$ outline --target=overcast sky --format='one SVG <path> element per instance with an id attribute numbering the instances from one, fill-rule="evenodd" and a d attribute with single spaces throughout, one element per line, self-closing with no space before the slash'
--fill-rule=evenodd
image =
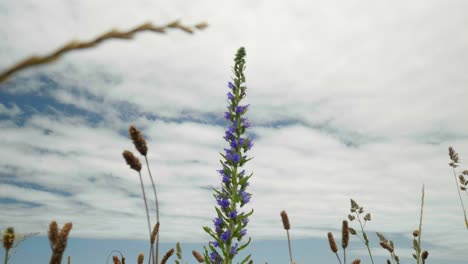
<path id="1" fill-rule="evenodd" d="M 125 148 L 137 153 L 127 135 L 132 124 L 141 130 L 148 143 L 150 167 L 156 179 L 161 218 L 161 239 L 165 242 L 205 243 L 210 239 L 201 226 L 211 226 L 215 213 L 211 188 L 220 186 L 219 154 L 227 144 L 223 139 L 226 124 L 223 117 L 234 54 L 243 45 L 247 52 L 247 116 L 253 125 L 248 134 L 254 137 L 254 146 L 249 154 L 254 157 L 244 168 L 255 175 L 250 180 L 251 204 L 255 211 L 248 226 L 248 235 L 256 241 L 285 239 L 280 216 L 281 209 L 288 211 L 295 239 L 324 239 L 328 231 L 339 233 L 341 222 L 349 212 L 350 198 L 354 198 L 373 218 L 365 227 L 371 233 L 376 252 L 387 255 L 378 245 L 377 231 L 412 242 L 411 232 L 418 227 L 422 184 L 426 190 L 423 225 L 423 248 L 430 247 L 430 257 L 436 260 L 460 261 L 467 258 L 468 236 L 448 157 L 447 147 L 454 146 L 463 162 L 468 159 L 467 85 L 468 81 L 468 36 L 466 32 L 468 3 L 464 1 L 232 1 L 78 0 L 16 1 L 0 0 L 0 71 L 31 54 L 45 54 L 72 39 L 88 40 L 112 28 L 126 30 L 147 21 L 160 25 L 179 19 L 189 26 L 206 20 L 210 27 L 191 35 L 172 29 L 165 34 L 139 33 L 133 41 L 115 40 L 106 42 L 94 49 L 69 53 L 54 64 L 33 68 L 15 75 L 6 83 L 0 85 L 0 209 L 0 229 L 12 225 L 20 232 L 45 232 L 52 219 L 60 224 L 73 221 L 72 238 L 147 239 L 146 217 L 138 175 L 126 165 L 121 154 Z M 154 206 L 150 182 L 145 171 L 143 175 L 153 216 Z M 412 248 L 396 245 L 401 254 L 411 258 Z M 364 258 L 367 251 L 355 251 Z"/>

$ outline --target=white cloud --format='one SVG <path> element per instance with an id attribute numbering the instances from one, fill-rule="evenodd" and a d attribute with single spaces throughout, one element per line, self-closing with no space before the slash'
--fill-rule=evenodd
<path id="1" fill-rule="evenodd" d="M 89 39 L 113 27 L 126 29 L 148 20 L 158 25 L 179 18 L 188 25 L 207 20 L 211 27 L 192 35 L 170 30 L 166 35 L 141 33 L 132 42 L 118 40 L 107 42 L 92 50 L 74 52 L 52 65 L 38 67 L 16 75 L 4 91 L 19 96 L 38 90 L 51 104 L 49 114 L 37 111 L 20 126 L 11 122 L 28 108 L 28 103 L 0 102 L 0 114 L 4 113 L 10 118 L 0 121 L 2 133 L 0 156 L 2 175 L 15 174 L 14 180 L 42 185 L 46 190 L 29 190 L 10 183 L 0 183 L 2 197 L 44 204 L 39 208 L 23 208 L 15 204 L 8 204 L 11 213 L 5 221 L 14 223 L 22 230 L 44 231 L 52 219 L 75 222 L 74 235 L 85 237 L 146 237 L 145 215 L 137 174 L 124 163 L 121 153 L 125 149 L 135 150 L 129 140 L 121 135 L 132 123 L 141 129 L 148 140 L 151 169 L 157 180 L 161 208 L 162 236 L 167 241 L 200 241 L 209 239 L 200 226 L 211 225 L 214 201 L 207 187 L 220 185 L 218 153 L 225 146 L 223 128 L 206 116 L 222 117 L 234 51 L 243 44 L 247 50 L 247 103 L 252 104 L 248 113 L 256 137 L 247 170 L 255 172 L 251 182 L 253 215 L 249 233 L 257 239 L 283 237 L 279 213 L 283 208 L 290 215 L 297 237 L 322 236 L 316 229 L 335 228 L 348 213 L 349 198 L 354 198 L 373 215 L 369 228 L 384 232 L 409 233 L 417 226 L 421 185 L 426 184 L 425 228 L 428 239 L 437 246 L 464 244 L 462 214 L 448 162 L 447 147 L 453 145 L 464 162 L 468 157 L 468 126 L 462 117 L 467 111 L 466 73 L 468 54 L 465 48 L 468 37 L 462 33 L 467 20 L 464 2 L 441 3 L 436 1 L 349 2 L 311 1 L 241 1 L 226 3 L 208 1 L 159 3 L 152 1 L 122 1 L 117 5 L 110 1 L 23 1 L 0 4 L 0 16 L 7 26 L 0 30 L 0 51 L 2 68 L 31 53 L 43 54 L 73 38 Z M 83 118 L 63 114 L 63 107 L 69 106 L 102 116 L 98 124 L 91 124 Z M 149 206 L 154 208 L 149 180 L 145 177 Z M 58 88 L 47 87 L 47 81 L 37 79 L 38 74 L 45 74 Z M 453 246 L 446 249 L 447 254 L 460 255 Z M 158 119 L 149 121 L 143 114 L 156 115 Z M 65 196 L 52 190 L 68 191 L 72 196 Z M 121 121 L 122 114 L 127 114 L 130 120 Z M 23 217 L 32 212 L 35 218 Z"/>

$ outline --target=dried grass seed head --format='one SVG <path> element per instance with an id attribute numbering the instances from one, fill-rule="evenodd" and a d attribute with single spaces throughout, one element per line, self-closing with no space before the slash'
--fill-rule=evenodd
<path id="1" fill-rule="evenodd" d="M 414 230 L 413 232 L 413 236 L 416 238 L 419 234 L 419 230 Z"/>
<path id="2" fill-rule="evenodd" d="M 174 249 L 170 249 L 164 256 L 161 262 L 161 264 L 165 264 L 167 261 L 173 254 L 175 250 Z"/>
<path id="3" fill-rule="evenodd" d="M 280 215 L 281 215 L 283 226 L 285 230 L 289 230 L 290 228 L 290 224 L 288 216 L 286 212 L 286 211 L 282 210 Z"/>
<path id="4" fill-rule="evenodd" d="M 154 243 L 159 230 L 160 223 L 158 221 L 156 225 L 155 225 L 151 235 L 151 239 L 150 241 L 153 246 Z"/>
<path id="5" fill-rule="evenodd" d="M 130 126 L 129 131 L 129 135 L 133 142 L 136 148 L 141 155 L 146 156 L 148 150 L 146 142 L 142 135 L 140 131 L 133 126 Z"/>
<path id="6" fill-rule="evenodd" d="M 345 220 L 343 220 L 342 225 L 342 248 L 345 249 L 347 248 L 349 240 L 349 229 L 348 222 Z"/>
<path id="7" fill-rule="evenodd" d="M 458 167 L 457 163 L 459 163 L 459 160 L 458 155 L 452 147 L 450 145 L 449 150 L 449 156 L 452 161 L 449 165 L 454 168 Z"/>
<path id="8" fill-rule="evenodd" d="M 130 167 L 138 172 L 142 171 L 141 170 L 141 164 L 139 160 L 133 154 L 133 153 L 127 150 L 125 150 L 122 154 L 127 163 Z"/>
<path id="9" fill-rule="evenodd" d="M 423 251 L 421 256 L 423 260 L 426 260 L 428 256 L 429 252 L 428 254 L 428 251 L 424 250 L 426 251 Z"/>
<path id="10" fill-rule="evenodd" d="M 360 259 L 356 259 L 351 263 L 354 264 L 360 264 L 361 260 Z"/>
<path id="11" fill-rule="evenodd" d="M 15 238 L 14 228 L 12 227 L 8 227 L 3 233 L 2 242 L 3 240 L 3 246 L 5 250 L 8 250 L 12 248 Z"/>
<path id="12" fill-rule="evenodd" d="M 137 262 L 138 264 L 142 264 L 144 260 L 144 255 L 145 254 L 141 253 L 138 255 Z"/>
<path id="13" fill-rule="evenodd" d="M 380 244 L 382 247 L 382 248 L 386 249 L 391 253 L 393 253 L 394 250 L 393 247 L 392 247 L 387 243 L 383 241 L 381 241 Z"/>
<path id="14" fill-rule="evenodd" d="M 59 233 L 58 225 L 56 221 L 51 221 L 51 223 L 49 225 L 49 229 L 48 236 L 50 243 L 52 249 L 54 249 L 58 239 L 58 231 Z"/>
<path id="15" fill-rule="evenodd" d="M 333 252 L 336 253 L 338 250 L 338 248 L 335 242 L 332 232 L 328 232 L 327 234 L 329 242 L 330 247 Z"/>
<path id="16" fill-rule="evenodd" d="M 121 263 L 120 259 L 116 256 L 113 256 L 113 263 L 116 264 L 121 264 Z"/>
<path id="17" fill-rule="evenodd" d="M 200 253 L 195 250 L 193 250 L 192 253 L 195 258 L 196 258 L 199 263 L 201 263 L 205 262 L 204 258 Z"/>

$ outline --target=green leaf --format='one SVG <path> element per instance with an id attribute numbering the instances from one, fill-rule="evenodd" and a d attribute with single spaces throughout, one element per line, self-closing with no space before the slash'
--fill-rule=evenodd
<path id="1" fill-rule="evenodd" d="M 251 241 L 251 237 L 249 237 L 249 239 L 247 243 L 238 248 L 238 252 L 239 252 L 249 245 Z"/>
<path id="2" fill-rule="evenodd" d="M 250 254 L 244 258 L 241 262 L 241 264 L 245 264 L 248 260 L 249 262 L 249 260 L 251 256 L 251 254 Z"/>

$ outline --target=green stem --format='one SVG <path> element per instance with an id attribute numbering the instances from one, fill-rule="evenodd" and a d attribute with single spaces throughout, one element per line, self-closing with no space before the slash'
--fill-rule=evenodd
<path id="1" fill-rule="evenodd" d="M 371 260 L 372 263 L 374 264 L 373 258 L 371 253 L 367 237 L 367 235 L 363 238 L 365 238 L 365 244 L 368 250 Z M 362 223 L 361 224 L 360 218 L 357 212 L 356 211 L 357 218 L 359 222 L 363 235 L 364 236 L 365 234 Z"/>
<path id="2" fill-rule="evenodd" d="M 7 264 L 8 258 L 9 249 L 6 249 L 5 255 L 4 264 Z"/>

